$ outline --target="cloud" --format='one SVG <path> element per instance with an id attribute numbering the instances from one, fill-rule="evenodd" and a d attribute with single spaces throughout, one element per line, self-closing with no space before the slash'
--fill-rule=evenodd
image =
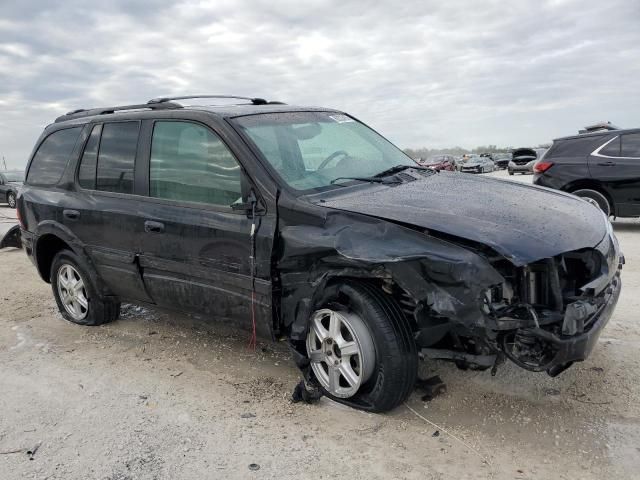
<path id="1" fill-rule="evenodd" d="M 640 75 L 640 5 L 632 1 L 448 1 L 360 2 L 338 1 L 171 1 L 159 0 L 107 2 L 98 8 L 76 0 L 58 1 L 18 1 L 4 6 L 0 29 L 0 151 L 14 167 L 23 166 L 40 131 L 59 114 L 81 107 L 145 102 L 149 98 L 170 94 L 223 93 L 266 97 L 296 104 L 330 106 L 351 112 L 403 147 L 475 146 L 479 144 L 530 145 L 575 132 L 579 127 L 597 120 L 611 120 L 624 126 L 635 126 L 640 104 L 636 83 Z"/>

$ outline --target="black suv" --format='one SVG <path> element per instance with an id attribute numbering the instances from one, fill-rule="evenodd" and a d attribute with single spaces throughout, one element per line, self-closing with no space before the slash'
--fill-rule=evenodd
<path id="1" fill-rule="evenodd" d="M 631 129 L 621 130 L 601 127 L 600 131 L 591 132 L 591 126 L 582 134 L 556 139 L 544 158 L 534 166 L 534 184 L 573 193 L 599 206 L 608 216 L 625 217 L 640 216 L 640 129 Z"/>
<path id="2" fill-rule="evenodd" d="M 318 390 L 343 403 L 372 411 L 385 411 L 400 404 L 413 389 L 419 357 L 451 360 L 464 368 L 496 368 L 505 357 L 526 369 L 556 374 L 588 356 L 620 296 L 622 257 L 608 219 L 595 207 L 571 195 L 503 181 L 422 168 L 372 129 L 345 113 L 330 109 L 295 107 L 249 98 L 246 104 L 219 106 L 183 106 L 184 97 L 155 99 L 146 104 L 69 112 L 47 127 L 36 144 L 18 201 L 23 244 L 45 282 L 50 282 L 61 313 L 68 321 L 93 326 L 117 319 L 121 300 L 207 315 L 250 330 L 251 335 L 289 341 L 308 388 Z"/>

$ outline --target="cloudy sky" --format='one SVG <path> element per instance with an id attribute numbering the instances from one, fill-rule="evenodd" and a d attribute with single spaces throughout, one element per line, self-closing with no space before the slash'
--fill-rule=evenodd
<path id="1" fill-rule="evenodd" d="M 411 0 L 380 2 L 352 2 L 344 0 L 217 0 L 205 1 L 157 0 L 112 0 L 108 2 L 0 0 L 0 153 L 11 167 L 23 167 L 39 132 L 58 115 L 75 108 L 144 102 L 150 98 L 170 94 L 219 93 L 266 97 L 294 104 L 330 106 L 355 114 L 402 147 L 431 147 L 487 145 L 535 145 L 576 131 L 589 122 L 610 120 L 623 126 L 640 126 L 640 2 L 620 0 L 443 1 Z"/>

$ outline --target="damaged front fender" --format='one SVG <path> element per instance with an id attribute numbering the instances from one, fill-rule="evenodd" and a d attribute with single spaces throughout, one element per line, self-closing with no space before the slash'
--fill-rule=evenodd
<path id="1" fill-rule="evenodd" d="M 336 277 L 375 278 L 388 285 L 395 284 L 410 296 L 416 305 L 420 304 L 435 314 L 457 322 L 480 325 L 484 324 L 482 305 L 483 291 L 504 280 L 485 258 L 463 247 L 412 229 L 383 220 L 345 212 L 327 211 L 324 221 L 314 225 L 282 225 L 280 232 L 282 248 L 278 266 L 282 288 L 282 319 L 285 327 L 289 329 L 293 341 L 302 341 L 306 336 L 307 322 L 326 283 Z"/>

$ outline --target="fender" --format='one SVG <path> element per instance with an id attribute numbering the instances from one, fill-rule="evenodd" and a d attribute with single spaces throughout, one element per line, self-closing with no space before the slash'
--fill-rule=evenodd
<path id="1" fill-rule="evenodd" d="M 38 258 L 39 243 L 42 238 L 50 235 L 62 241 L 69 246 L 74 253 L 82 257 L 92 268 L 92 272 L 97 272 L 95 265 L 86 251 L 86 245 L 66 226 L 54 220 L 46 220 L 39 223 L 33 233 L 33 256 L 38 269 L 39 274 L 44 281 L 49 283 L 50 279 L 45 276 Z M 92 280 L 97 289 L 107 295 L 111 294 L 106 289 L 103 280 L 96 274 L 92 276 Z"/>

